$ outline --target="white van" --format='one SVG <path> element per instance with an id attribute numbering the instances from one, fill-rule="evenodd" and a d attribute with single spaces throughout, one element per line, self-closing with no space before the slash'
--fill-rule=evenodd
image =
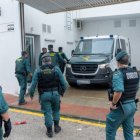
<path id="1" fill-rule="evenodd" d="M 81 37 L 81 39 L 78 44 L 76 48 L 73 52 L 72 56 L 66 68 L 66 78 L 69 84 L 72 86 L 83 84 L 107 84 L 109 79 L 108 77 L 109 73 L 112 73 L 117 67 L 116 59 L 115 57 L 117 53 L 121 50 L 123 50 L 127 52 L 129 56 L 130 60 L 129 60 L 131 65 L 131 51 L 130 46 L 129 39 L 125 37 L 117 35 L 109 35 L 107 36 L 101 36 L 85 37 Z"/>

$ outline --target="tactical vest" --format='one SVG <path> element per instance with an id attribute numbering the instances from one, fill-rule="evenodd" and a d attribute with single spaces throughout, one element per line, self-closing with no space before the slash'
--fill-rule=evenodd
<path id="1" fill-rule="evenodd" d="M 49 52 L 49 53 L 51 57 L 51 61 L 54 66 L 57 65 L 58 61 L 57 63 L 57 57 L 56 59 L 57 55 L 56 57 L 56 52 Z"/>
<path id="2" fill-rule="evenodd" d="M 16 61 L 15 74 L 18 74 L 27 75 L 27 72 L 25 67 L 24 60 L 23 58 L 18 58 Z"/>
<path id="3" fill-rule="evenodd" d="M 61 52 L 57 53 L 62 57 L 63 53 Z"/>
<path id="4" fill-rule="evenodd" d="M 49 89 L 58 88 L 59 86 L 59 78 L 56 76 L 55 71 L 55 67 L 51 65 L 47 65 L 49 66 L 43 66 L 41 67 L 41 71 L 38 75 L 38 80 L 39 78 L 38 83 L 38 89 L 39 93 L 41 93 L 47 91 Z"/>
<path id="5" fill-rule="evenodd" d="M 131 100 L 135 99 L 137 91 L 138 91 L 139 85 L 139 75 L 137 69 L 135 68 L 127 67 L 129 68 L 124 68 L 118 69 L 122 72 L 124 79 L 124 91 L 120 100 L 121 102 L 122 100 L 122 102 L 127 100 Z"/>
<path id="6" fill-rule="evenodd" d="M 60 58 L 61 56 L 64 60 L 64 53 L 63 52 L 59 52 Z"/>

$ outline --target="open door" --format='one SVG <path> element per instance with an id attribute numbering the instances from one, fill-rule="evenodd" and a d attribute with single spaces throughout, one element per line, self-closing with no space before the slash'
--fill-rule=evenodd
<path id="1" fill-rule="evenodd" d="M 35 57 L 34 44 L 34 36 L 30 36 L 26 35 L 25 38 L 25 46 L 24 50 L 28 52 L 30 65 L 31 67 L 32 72 L 34 72 L 35 68 L 36 68 L 35 63 Z"/>

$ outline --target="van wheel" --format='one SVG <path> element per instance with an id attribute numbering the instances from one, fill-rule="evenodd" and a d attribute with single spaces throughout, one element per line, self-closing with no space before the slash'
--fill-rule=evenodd
<path id="1" fill-rule="evenodd" d="M 78 84 L 74 83 L 69 82 L 69 85 L 72 87 L 77 87 L 77 85 Z"/>

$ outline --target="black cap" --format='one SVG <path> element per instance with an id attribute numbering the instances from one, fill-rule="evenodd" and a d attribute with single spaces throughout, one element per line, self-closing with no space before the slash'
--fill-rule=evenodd
<path id="1" fill-rule="evenodd" d="M 53 48 L 53 45 L 51 43 L 49 46 L 48 44 L 48 48 Z"/>
<path id="2" fill-rule="evenodd" d="M 62 50 L 64 49 L 61 47 L 58 48 L 60 52 Z"/>

